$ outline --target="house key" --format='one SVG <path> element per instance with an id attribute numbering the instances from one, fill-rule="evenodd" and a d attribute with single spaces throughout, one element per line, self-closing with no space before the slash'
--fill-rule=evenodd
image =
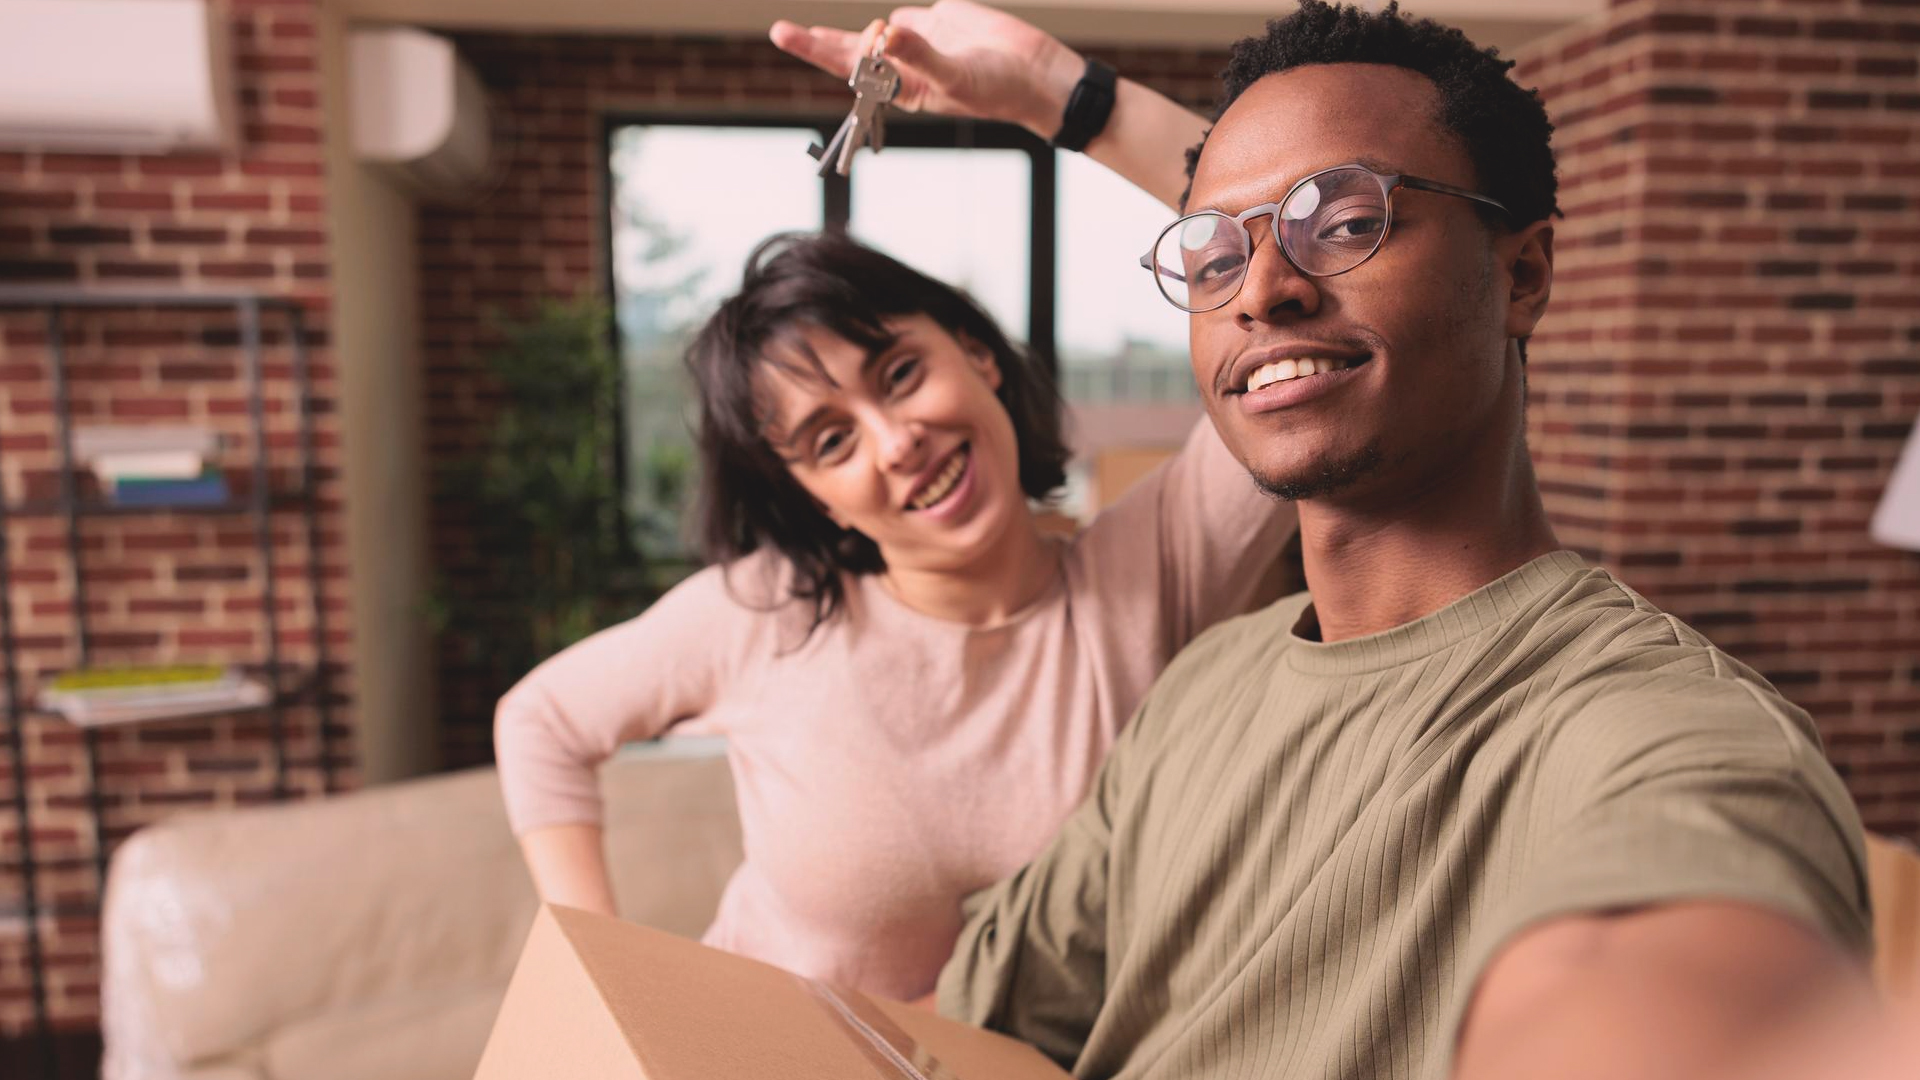
<path id="1" fill-rule="evenodd" d="M 849 175 L 854 151 L 864 144 L 877 153 L 884 147 L 884 108 L 900 89 L 900 77 L 890 63 L 879 57 L 861 57 L 847 83 L 856 93 L 856 104 L 825 148 L 815 144 L 809 147 L 809 154 L 821 163 L 819 175 L 823 177 L 836 173 L 843 177 Z"/>

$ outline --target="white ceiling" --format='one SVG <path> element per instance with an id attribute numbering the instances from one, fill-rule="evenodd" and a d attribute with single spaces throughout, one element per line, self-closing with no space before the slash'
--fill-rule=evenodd
<path id="1" fill-rule="evenodd" d="M 736 35 L 762 33 L 777 18 L 855 28 L 896 6 L 864 0 L 539 0 L 324 0 L 354 19 L 448 28 L 511 30 L 530 32 L 657 32 Z M 1225 45 L 1240 36 L 1258 31 L 1266 19 L 1290 9 L 1286 0 L 1047 0 L 1042 4 L 1012 0 L 999 5 L 1070 41 L 1093 44 Z M 1605 9 L 1606 0 L 1407 0 L 1404 9 L 1458 25 L 1479 43 L 1508 49 Z"/>

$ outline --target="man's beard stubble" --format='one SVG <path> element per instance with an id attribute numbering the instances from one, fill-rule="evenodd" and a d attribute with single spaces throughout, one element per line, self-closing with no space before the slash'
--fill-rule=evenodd
<path id="1" fill-rule="evenodd" d="M 1270 495 L 1288 501 L 1324 498 L 1351 486 L 1378 470 L 1384 459 L 1377 440 L 1344 458 L 1323 462 L 1317 469 L 1295 476 L 1273 477 L 1252 473 L 1257 486 Z"/>

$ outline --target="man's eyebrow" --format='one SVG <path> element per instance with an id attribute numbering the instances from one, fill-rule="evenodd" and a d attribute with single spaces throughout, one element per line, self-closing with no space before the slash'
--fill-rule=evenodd
<path id="1" fill-rule="evenodd" d="M 1368 156 L 1360 156 L 1341 163 L 1307 171 L 1288 183 L 1287 190 L 1291 190 L 1292 186 L 1308 176 L 1344 165 L 1357 164 L 1380 174 L 1391 176 L 1402 174 L 1401 169 L 1380 159 Z M 1228 210 L 1216 204 L 1208 204 L 1197 207 L 1188 206 L 1183 211 L 1183 215 L 1207 211 L 1232 215 L 1238 212 Z M 1285 194 L 1284 190 L 1278 197 L 1283 198 Z"/>

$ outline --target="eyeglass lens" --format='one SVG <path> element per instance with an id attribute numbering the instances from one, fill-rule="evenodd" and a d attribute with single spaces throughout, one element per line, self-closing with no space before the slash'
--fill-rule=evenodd
<path id="1" fill-rule="evenodd" d="M 1367 259 L 1380 244 L 1387 224 L 1387 195 L 1373 173 L 1359 169 L 1337 169 L 1312 178 L 1290 192 L 1278 215 L 1277 232 L 1286 254 L 1300 271 L 1317 277 L 1346 272 Z M 1247 226 L 1220 212 L 1206 211 L 1180 219 L 1161 234 L 1154 253 L 1156 279 L 1167 298 L 1183 309 L 1202 311 L 1221 306 L 1235 294 L 1245 274 L 1252 248 Z"/>

